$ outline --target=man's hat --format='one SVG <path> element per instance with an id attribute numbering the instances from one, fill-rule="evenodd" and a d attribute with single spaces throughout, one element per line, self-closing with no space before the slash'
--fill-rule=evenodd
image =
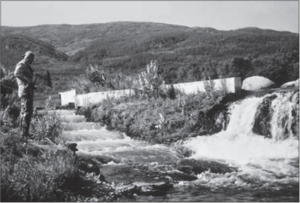
<path id="1" fill-rule="evenodd" d="M 26 58 L 31 55 L 33 55 L 35 54 L 31 51 L 27 51 L 26 53 L 21 56 Z"/>

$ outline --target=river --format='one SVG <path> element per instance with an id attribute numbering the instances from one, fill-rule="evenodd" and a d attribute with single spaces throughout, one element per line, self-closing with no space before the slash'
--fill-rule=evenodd
<path id="1" fill-rule="evenodd" d="M 270 122 L 272 133 L 272 138 L 267 138 L 252 132 L 256 110 L 264 97 L 252 97 L 233 103 L 230 107 L 230 121 L 226 130 L 213 135 L 191 138 L 181 143 L 179 148 L 156 144 L 152 145 L 142 141 L 134 140 L 119 132 L 108 131 L 96 123 L 88 123 L 83 116 L 75 115 L 74 111 L 59 110 L 64 127 L 64 135 L 78 144 L 79 153 L 100 156 L 108 160 L 100 169 L 107 182 L 114 186 L 135 185 L 145 183 L 154 184 L 164 182 L 171 182 L 172 186 L 153 194 L 134 194 L 133 196 L 120 198 L 119 201 L 141 201 L 145 202 L 156 201 L 176 201 L 233 202 L 248 201 L 255 202 L 259 201 L 294 202 L 299 202 L 299 155 L 298 136 L 293 135 L 291 129 L 291 121 L 293 117 L 291 110 L 296 103 L 287 96 L 279 95 L 276 99 L 272 101 L 273 116 Z M 199 164 L 214 164 L 219 163 L 235 170 L 217 173 L 208 166 L 206 170 L 197 174 L 191 173 L 197 178 L 189 179 L 178 167 L 178 163 L 187 159 L 193 160 Z M 194 153 L 186 159 L 179 151 L 180 147 L 188 149 Z"/>

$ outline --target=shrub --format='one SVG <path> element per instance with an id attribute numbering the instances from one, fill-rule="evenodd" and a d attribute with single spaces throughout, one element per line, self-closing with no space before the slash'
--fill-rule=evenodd
<path id="1" fill-rule="evenodd" d="M 58 115 L 53 111 L 51 113 L 51 110 L 55 110 L 53 109 L 55 108 L 50 106 L 51 97 L 49 97 L 46 101 L 45 109 L 43 113 L 41 114 L 35 112 L 32 119 L 31 126 L 32 126 L 31 130 L 35 137 L 38 141 L 44 143 L 46 142 L 46 138 L 50 139 L 53 143 L 57 144 L 61 143 L 62 139 L 60 135 L 62 134 L 62 124 L 60 120 Z"/>
<path id="2" fill-rule="evenodd" d="M 150 64 L 147 65 L 147 69 L 139 75 L 139 79 L 134 81 L 133 83 L 133 87 L 141 91 L 142 95 L 146 96 L 148 99 L 153 97 L 157 99 L 165 87 L 165 85 L 163 79 L 158 72 L 158 66 L 156 61 L 151 61 Z"/>
<path id="3" fill-rule="evenodd" d="M 93 120 L 92 117 L 92 107 L 81 107 L 76 111 L 76 115 L 84 115 L 86 119 L 87 122 L 91 122 Z"/>
<path id="4" fill-rule="evenodd" d="M 1 90 L 1 100 L 0 117 L 1 121 L 0 123 L 3 127 L 3 125 L 7 125 L 13 127 L 17 126 L 17 119 L 19 115 L 20 112 L 19 101 L 17 93 L 17 86 L 15 78 L 12 72 L 7 71 L 1 64 L 1 78 L 0 82 Z"/>
<path id="5" fill-rule="evenodd" d="M 167 89 L 166 96 L 171 99 L 173 100 L 176 99 L 176 93 L 173 83 L 172 85 L 171 83 L 170 88 Z"/>

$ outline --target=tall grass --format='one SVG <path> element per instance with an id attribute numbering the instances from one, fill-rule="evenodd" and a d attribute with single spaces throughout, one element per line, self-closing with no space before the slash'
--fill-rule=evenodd
<path id="1" fill-rule="evenodd" d="M 50 113 L 51 107 L 49 106 L 50 98 L 46 103 L 46 110 L 43 115 L 34 114 L 31 132 L 35 134 L 35 138 L 31 144 L 24 144 L 20 135 L 17 129 L 11 128 L 9 132 L 5 133 L 1 132 L 0 140 L 1 152 L 1 201 L 24 201 L 28 202 L 35 201 L 39 202 L 44 201 L 68 201 L 68 195 L 66 185 L 75 178 L 78 170 L 77 161 L 70 150 L 59 150 L 64 141 L 61 138 L 61 133 L 62 129 L 60 120 L 56 114 Z M 52 145 L 48 147 L 48 150 L 34 150 L 34 145 L 45 144 L 49 144 L 49 139 Z"/>
<path id="2" fill-rule="evenodd" d="M 52 140 L 50 141 L 56 144 L 60 144 L 63 141 L 60 135 L 62 134 L 62 124 L 58 115 L 57 116 L 54 110 L 56 108 L 50 106 L 51 98 L 50 96 L 46 101 L 45 108 L 42 114 L 35 111 L 32 120 L 31 128 L 31 132 L 40 143 L 44 143 L 44 142 L 46 138 Z"/>

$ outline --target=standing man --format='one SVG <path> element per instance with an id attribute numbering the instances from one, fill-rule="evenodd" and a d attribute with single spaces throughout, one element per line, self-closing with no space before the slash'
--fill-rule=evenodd
<path id="1" fill-rule="evenodd" d="M 35 86 L 33 79 L 33 71 L 30 65 L 33 63 L 34 59 L 34 54 L 32 51 L 28 51 L 22 56 L 24 57 L 16 66 L 16 70 L 15 68 L 14 74 L 16 78 L 18 86 L 18 95 L 21 99 L 20 125 L 21 134 L 23 138 L 32 138 L 30 134 L 29 135 L 29 130 L 31 119 L 33 112 L 33 101 Z"/>

